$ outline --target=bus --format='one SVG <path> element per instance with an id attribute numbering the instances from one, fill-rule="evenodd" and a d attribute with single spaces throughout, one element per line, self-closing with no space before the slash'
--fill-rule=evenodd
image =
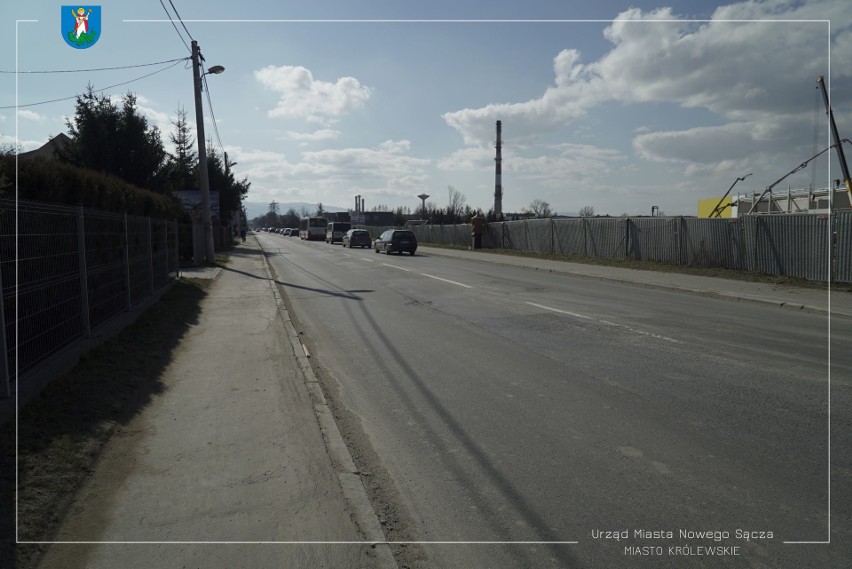
<path id="1" fill-rule="evenodd" d="M 299 222 L 299 237 L 303 240 L 323 240 L 325 237 L 327 224 L 327 220 L 323 217 L 302 217 Z"/>
<path id="2" fill-rule="evenodd" d="M 343 237 L 351 228 L 351 224 L 348 222 L 328 222 L 325 238 L 326 242 L 329 243 L 342 242 Z"/>

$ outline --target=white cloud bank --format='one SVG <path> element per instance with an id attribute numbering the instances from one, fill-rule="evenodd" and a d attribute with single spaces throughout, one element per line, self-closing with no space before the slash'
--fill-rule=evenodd
<path id="1" fill-rule="evenodd" d="M 323 129 L 307 133 L 291 131 L 286 131 L 286 138 L 292 140 L 299 142 L 306 143 L 337 139 L 340 135 L 340 131 L 329 129 Z"/>
<path id="2" fill-rule="evenodd" d="M 36 112 L 24 109 L 18 109 L 17 112 L 17 116 L 21 119 L 29 120 L 39 122 L 45 121 L 46 117 Z"/>
<path id="3" fill-rule="evenodd" d="M 605 102 L 641 105 L 645 103 L 668 103 L 684 108 L 706 109 L 716 116 L 722 125 L 689 128 L 681 131 L 640 133 L 633 141 L 637 155 L 648 160 L 694 164 L 741 159 L 750 154 L 755 156 L 785 149 L 790 150 L 797 134 L 812 124 L 813 90 L 817 76 L 828 72 L 827 50 L 828 19 L 831 23 L 832 60 L 843 64 L 832 67 L 834 80 L 852 75 L 846 62 L 852 54 L 852 3 L 829 0 L 771 0 L 764 2 L 751 1 L 718 8 L 709 22 L 690 22 L 676 16 L 670 8 L 662 8 L 646 13 L 634 7 L 620 14 L 603 35 L 614 47 L 597 61 L 583 65 L 581 53 L 572 49 L 563 50 L 553 60 L 554 82 L 539 98 L 517 103 L 497 103 L 443 114 L 445 122 L 460 133 L 467 145 L 481 145 L 493 137 L 494 122 L 499 119 L 510 125 L 514 138 L 531 138 L 563 128 L 566 124 Z M 833 106 L 851 101 L 849 92 L 833 91 Z"/>
<path id="4" fill-rule="evenodd" d="M 268 116 L 275 118 L 297 118 L 326 125 L 333 124 L 342 116 L 363 106 L 371 96 L 372 90 L 368 87 L 361 85 L 359 81 L 352 77 L 343 77 L 332 83 L 315 79 L 311 71 L 301 66 L 268 66 L 255 72 L 255 78 L 264 86 L 279 94 L 280 99 L 276 107 L 268 112 Z"/>
<path id="5" fill-rule="evenodd" d="M 262 199 L 273 198 L 282 201 L 292 198 L 310 196 L 318 200 L 323 201 L 322 191 L 351 187 L 357 193 L 390 198 L 413 195 L 425 189 L 429 180 L 428 171 L 432 161 L 410 156 L 411 145 L 408 140 L 388 140 L 372 148 L 359 147 L 302 152 L 295 161 L 283 154 L 235 147 L 226 148 L 240 165 L 240 173 L 247 176 L 252 181 L 254 195 Z M 335 196 L 334 201 L 341 202 L 340 198 Z"/>

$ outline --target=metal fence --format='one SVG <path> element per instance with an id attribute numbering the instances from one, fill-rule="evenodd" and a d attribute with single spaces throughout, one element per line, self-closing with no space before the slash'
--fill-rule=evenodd
<path id="1" fill-rule="evenodd" d="M 178 223 L 70 207 L 0 199 L 0 319 L 0 335 L 5 354 L 0 370 L 7 397 L 11 382 L 24 380 L 27 374 L 62 349 L 76 341 L 90 336 L 93 328 L 138 305 L 178 277 L 179 253 Z"/>
<path id="2" fill-rule="evenodd" d="M 599 218 L 537 219 L 487 224 L 483 238 L 483 247 L 617 259 L 624 258 L 655 261 L 688 266 L 713 267 L 797 277 L 818 281 L 852 282 L 852 210 L 830 214 L 755 215 L 732 219 L 707 219 L 676 217 L 652 218 Z M 470 225 L 449 226 L 416 226 L 412 228 L 420 242 L 430 243 L 471 245 Z"/>

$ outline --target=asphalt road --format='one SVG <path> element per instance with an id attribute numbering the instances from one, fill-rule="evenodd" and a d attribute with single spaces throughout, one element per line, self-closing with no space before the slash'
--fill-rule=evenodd
<path id="1" fill-rule="evenodd" d="M 852 321 L 832 318 L 830 330 L 825 316 L 424 255 L 389 256 L 264 233 L 257 235 L 326 382 L 341 408 L 358 418 L 349 439 L 376 452 L 361 469 L 386 472 L 398 493 L 374 494 L 374 507 L 404 510 L 419 554 L 403 560 L 418 567 L 846 567 L 852 564 L 852 422 L 849 411 L 852 400 Z M 829 481 L 828 375 L 831 379 L 831 485 Z"/>

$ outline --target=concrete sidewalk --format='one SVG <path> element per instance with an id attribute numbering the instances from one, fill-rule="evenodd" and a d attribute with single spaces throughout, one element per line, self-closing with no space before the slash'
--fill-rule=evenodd
<path id="1" fill-rule="evenodd" d="M 424 254 L 492 263 L 506 266 L 564 274 L 568 276 L 614 282 L 719 298 L 735 301 L 759 303 L 794 310 L 800 310 L 839 317 L 852 318 L 852 293 L 744 281 L 660 271 L 639 270 L 615 267 L 567 262 L 491 253 L 486 250 L 470 251 L 422 246 L 418 246 L 418 251 Z"/>
<path id="2" fill-rule="evenodd" d="M 388 546 L 372 547 L 367 541 L 384 541 L 362 486 L 303 353 L 262 251 L 253 237 L 230 253 L 230 261 L 220 270 L 186 271 L 183 277 L 214 278 L 202 305 L 198 323 L 183 337 L 161 379 L 165 389 L 109 442 L 94 473 L 79 494 L 54 541 L 78 543 L 51 544 L 41 563 L 40 568 L 165 568 L 396 567 Z"/>

